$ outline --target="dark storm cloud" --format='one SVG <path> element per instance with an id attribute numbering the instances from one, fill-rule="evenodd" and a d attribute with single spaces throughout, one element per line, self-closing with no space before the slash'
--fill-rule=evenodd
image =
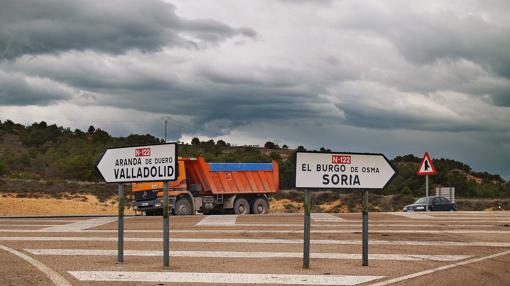
<path id="1" fill-rule="evenodd" d="M 320 102 L 310 97 L 305 93 L 284 88 L 257 85 L 227 86 L 223 87 L 212 84 L 208 84 L 201 86 L 192 86 L 185 84 L 178 84 L 164 90 L 151 92 L 144 92 L 143 96 L 135 92 L 125 90 L 116 95 L 102 98 L 98 100 L 97 104 L 113 105 L 125 108 L 134 108 L 151 112 L 165 113 L 177 115 L 192 115 L 192 119 L 188 121 L 189 127 L 189 132 L 198 132 L 204 135 L 211 136 L 223 135 L 234 129 L 249 123 L 264 120 L 278 122 L 287 120 L 291 118 L 316 118 L 319 112 L 324 120 L 329 115 L 319 108 Z M 223 125 L 223 128 L 207 128 L 209 125 Z"/>
<path id="2" fill-rule="evenodd" d="M 255 31 L 248 28 L 234 28 L 213 20 L 187 20 L 176 15 L 174 5 L 155 0 L 141 1 L 131 1 L 115 0 L 111 1 L 91 0 L 72 1 L 62 0 L 39 1 L 35 0 L 18 0 L 16 1 L 3 1 L 0 10 L 0 59 L 4 58 L 11 59 L 27 54 L 34 55 L 48 53 L 53 54 L 70 50 L 93 50 L 107 53 L 118 54 L 131 49 L 137 49 L 143 51 L 154 51 L 166 46 L 175 47 L 201 47 L 210 43 L 216 43 L 236 35 L 255 36 Z"/>

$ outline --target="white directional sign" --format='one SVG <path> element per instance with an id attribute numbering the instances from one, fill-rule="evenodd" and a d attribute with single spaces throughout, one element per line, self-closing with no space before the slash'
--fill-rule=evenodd
<path id="1" fill-rule="evenodd" d="M 176 180 L 178 171 L 177 158 L 177 144 L 172 143 L 166 144 L 142 146 L 118 148 L 107 149 L 101 158 L 96 167 L 106 182 L 120 183 L 125 182 L 160 181 L 172 181 Z"/>
<path id="2" fill-rule="evenodd" d="M 296 175 L 295 184 L 296 188 L 326 188 L 330 189 L 334 188 L 343 189 L 383 189 L 397 173 L 394 168 L 383 154 L 351 153 L 328 153 L 306 152 L 296 152 Z"/>

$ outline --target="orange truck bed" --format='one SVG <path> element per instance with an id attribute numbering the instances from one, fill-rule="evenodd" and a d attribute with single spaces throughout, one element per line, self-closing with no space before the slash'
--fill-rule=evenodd
<path id="1" fill-rule="evenodd" d="M 204 158 L 200 157 L 194 159 L 184 159 L 187 176 L 187 184 L 197 184 L 201 186 L 201 194 L 239 194 L 262 193 L 273 193 L 278 192 L 279 188 L 278 166 L 277 162 L 267 163 L 207 163 Z"/>
<path id="2" fill-rule="evenodd" d="M 200 185 L 200 195 L 221 194 L 240 194 L 273 193 L 278 192 L 279 188 L 278 165 L 276 161 L 269 163 L 207 163 L 203 157 L 195 158 L 179 158 L 179 175 L 177 180 L 169 184 L 171 191 L 170 195 L 177 195 L 173 192 L 186 191 L 190 185 Z M 164 187 L 162 182 L 145 182 L 132 184 L 132 190 L 135 192 L 149 190 L 160 190 Z"/>

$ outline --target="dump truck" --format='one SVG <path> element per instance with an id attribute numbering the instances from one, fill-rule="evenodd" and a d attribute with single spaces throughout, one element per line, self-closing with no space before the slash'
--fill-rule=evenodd
<path id="1" fill-rule="evenodd" d="M 228 212 L 238 214 L 266 214 L 269 209 L 269 194 L 278 192 L 279 186 L 278 165 L 276 161 L 269 163 L 207 163 L 203 157 L 191 158 L 184 158 L 178 157 L 178 180 L 169 183 L 169 202 L 171 213 L 175 215 L 190 215 L 199 212 L 204 214 Z M 134 209 L 143 212 L 147 215 L 162 215 L 163 203 L 163 182 L 144 182 L 142 183 L 133 183 L 131 187 L 134 197 Z"/>

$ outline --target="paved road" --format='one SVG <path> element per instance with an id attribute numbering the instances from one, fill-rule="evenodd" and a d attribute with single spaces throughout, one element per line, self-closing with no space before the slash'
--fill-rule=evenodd
<path id="1" fill-rule="evenodd" d="M 141 285 L 236 285 L 243 284 L 274 285 L 510 285 L 510 212 L 454 212 L 422 214 L 387 213 L 370 213 L 370 232 L 369 267 L 361 267 L 361 214 L 312 214 L 310 269 L 302 270 L 302 215 L 273 214 L 262 216 L 203 216 L 171 217 L 171 259 L 169 268 L 162 267 L 162 220 L 156 217 L 131 217 L 126 219 L 125 262 L 121 264 L 116 262 L 117 247 L 116 218 L 76 218 L 60 219 L 54 218 L 0 219 L 0 279 L 2 285 Z"/>

